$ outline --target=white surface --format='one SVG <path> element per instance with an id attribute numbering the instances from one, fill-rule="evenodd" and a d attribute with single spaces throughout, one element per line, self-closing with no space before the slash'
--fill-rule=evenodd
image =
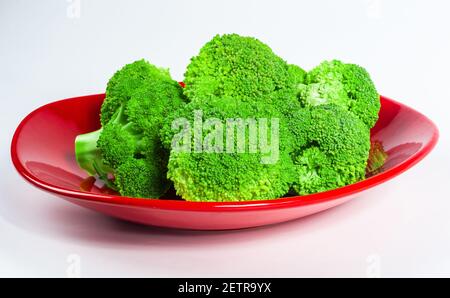
<path id="1" fill-rule="evenodd" d="M 69 9 L 70 1 L 12 1 L 0 0 L 0 146 L 2 178 L 0 184 L 0 276 L 64 276 L 68 275 L 95 276 L 202 277 L 211 276 L 258 277 L 354 276 L 450 276 L 450 200 L 445 188 L 449 186 L 449 102 L 450 36 L 449 1 L 422 1 L 240 1 L 115 1 L 81 0 L 80 15 Z M 143 227 L 117 221 L 70 204 L 34 188 L 20 178 L 11 165 L 9 147 L 12 134 L 21 119 L 37 107 L 57 99 L 102 92 L 109 77 L 123 64 L 145 57 L 155 64 L 171 68 L 174 77 L 181 80 L 189 59 L 214 34 L 227 32 L 256 36 L 267 43 L 285 59 L 309 69 L 324 59 L 337 58 L 363 65 L 370 71 L 381 93 L 410 105 L 433 119 L 440 128 L 442 138 L 435 151 L 415 168 L 361 198 L 327 212 L 300 220 L 270 227 L 230 232 L 185 232 Z"/>

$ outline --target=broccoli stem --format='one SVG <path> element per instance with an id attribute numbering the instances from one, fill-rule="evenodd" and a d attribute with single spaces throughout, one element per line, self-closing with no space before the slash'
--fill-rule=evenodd
<path id="1" fill-rule="evenodd" d="M 389 156 L 388 155 L 384 148 L 382 143 L 378 141 L 372 141 L 367 164 L 366 170 L 366 174 L 369 175 L 374 175 L 378 173 L 384 165 Z"/>
<path id="2" fill-rule="evenodd" d="M 113 169 L 105 165 L 102 160 L 102 155 L 100 150 L 97 146 L 98 139 L 103 129 L 99 129 L 99 130 L 77 136 L 75 142 L 75 150 L 76 160 L 79 166 L 86 171 L 91 175 L 97 175 L 101 178 L 107 178 L 109 173 L 113 173 Z"/>

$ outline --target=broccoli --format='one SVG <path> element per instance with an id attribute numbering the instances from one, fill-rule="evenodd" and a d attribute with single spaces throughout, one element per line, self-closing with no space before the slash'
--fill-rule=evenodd
<path id="1" fill-rule="evenodd" d="M 256 105 L 236 99 L 231 101 L 225 98 L 213 98 L 208 102 L 191 102 L 172 114 L 160 133 L 166 147 L 172 146 L 168 166 L 168 178 L 173 182 L 178 195 L 189 201 L 240 201 L 274 199 L 285 195 L 289 190 L 292 182 L 295 177 L 295 169 L 289 154 L 292 143 L 288 129 L 287 122 L 282 115 L 274 106 L 261 102 Z M 173 144 L 175 133 L 172 129 L 172 121 L 178 119 L 185 119 L 192 124 L 188 128 L 192 136 L 196 132 L 192 125 L 194 121 L 194 115 L 196 111 L 201 111 L 204 119 L 214 119 L 221 122 L 226 129 L 224 137 L 220 137 L 223 146 L 209 152 L 196 152 L 192 149 L 188 152 L 175 150 Z M 245 127 L 245 143 L 243 151 L 237 151 L 239 141 L 238 137 L 229 141 L 224 141 L 225 135 L 238 135 L 237 130 L 226 122 L 234 119 L 279 119 L 279 133 L 274 138 L 268 137 L 270 143 L 276 142 L 275 138 L 279 138 L 279 157 L 268 163 L 261 162 L 265 154 L 262 150 L 251 151 L 251 130 L 250 125 Z M 195 144 L 189 138 L 186 142 L 189 148 Z M 202 132 L 201 136 L 205 139 L 210 131 Z M 271 123 L 269 130 L 274 132 L 275 128 Z M 233 150 L 228 151 L 230 144 Z M 259 121 L 257 129 L 261 129 Z M 233 130 L 229 130 L 231 126 Z"/>
<path id="2" fill-rule="evenodd" d="M 382 143 L 379 141 L 371 141 L 371 146 L 369 154 L 367 167 L 366 170 L 366 175 L 368 176 L 372 176 L 376 174 L 381 170 L 389 156 L 388 155 L 388 154 L 385 150 Z"/>
<path id="3" fill-rule="evenodd" d="M 166 177 L 167 170 L 166 167 L 166 162 L 164 158 L 155 160 L 150 154 L 147 158 L 141 159 L 130 159 L 126 162 L 120 165 L 116 170 L 116 176 L 115 183 L 120 194 L 140 198 L 157 198 L 164 194 L 168 189 L 170 185 Z M 160 162 L 164 159 L 164 163 Z"/>
<path id="4" fill-rule="evenodd" d="M 359 181 L 366 177 L 366 172 L 380 168 L 386 157 L 377 147 L 370 150 L 370 130 L 377 120 L 380 107 L 379 96 L 367 71 L 359 66 L 338 61 L 324 62 L 309 72 L 278 57 L 268 46 L 256 39 L 235 34 L 217 35 L 202 47 L 198 55 L 192 58 L 185 73 L 183 88 L 171 78 L 168 70 L 158 68 L 143 60 L 126 65 L 111 78 L 107 86 L 106 97 L 101 109 L 101 129 L 77 137 L 75 144 L 77 163 L 89 173 L 98 176 L 109 187 L 118 191 L 121 195 L 142 198 L 159 198 L 173 183 L 176 193 L 188 201 L 242 201 L 274 199 L 293 193 L 305 195 L 329 190 Z M 372 156 L 368 164 L 369 150 Z"/>
<path id="5" fill-rule="evenodd" d="M 97 131 L 78 136 L 75 143 L 77 163 L 91 175 L 97 175 L 110 187 L 118 191 L 122 195 L 143 198 L 158 198 L 167 190 L 171 183 L 166 179 L 168 152 L 162 146 L 159 135 L 160 130 L 168 114 L 185 104 L 181 88 L 168 74 L 145 61 L 140 60 L 126 66 L 116 73 L 109 82 L 106 97 L 101 110 L 101 116 L 102 128 Z"/>
<path id="6" fill-rule="evenodd" d="M 102 125 L 107 124 L 122 104 L 125 104 L 130 98 L 132 94 L 148 80 L 153 80 L 166 82 L 170 84 L 173 83 L 168 69 L 158 68 L 142 59 L 126 65 L 114 74 L 113 76 L 108 82 L 106 90 L 106 97 L 101 109 L 101 121 Z"/>
<path id="7" fill-rule="evenodd" d="M 373 127 L 377 120 L 380 107 L 379 95 L 369 75 L 365 69 L 355 64 L 346 64 L 337 60 L 326 61 L 307 73 L 305 83 L 298 85 L 298 96 L 303 107 L 314 106 L 324 104 L 336 104 L 344 107 L 353 113 L 365 123 L 369 128 Z"/>
<path id="8" fill-rule="evenodd" d="M 305 84 L 306 79 L 307 75 L 307 72 L 297 65 L 289 64 L 288 67 L 288 71 L 293 80 L 295 85 L 298 87 L 298 85 L 303 84 Z"/>
<path id="9" fill-rule="evenodd" d="M 293 135 L 294 149 L 291 155 L 297 171 L 297 175 L 292 187 L 298 194 L 303 195 L 329 190 L 356 182 L 364 179 L 368 155 L 370 147 L 370 132 L 363 122 L 350 112 L 340 106 L 332 104 L 326 104 L 299 109 L 294 112 L 290 121 L 290 130 Z"/>
<path id="10" fill-rule="evenodd" d="M 217 35 L 210 41 L 204 45 L 197 56 L 193 57 L 187 68 L 184 81 L 186 85 L 183 93 L 192 101 L 207 101 L 213 97 L 236 99 L 244 101 L 265 101 L 269 102 L 277 97 L 271 96 L 274 92 L 285 89 L 292 89 L 295 85 L 297 76 L 301 76 L 298 69 L 290 69 L 287 63 L 275 54 L 267 45 L 252 37 L 243 37 L 236 34 Z"/>

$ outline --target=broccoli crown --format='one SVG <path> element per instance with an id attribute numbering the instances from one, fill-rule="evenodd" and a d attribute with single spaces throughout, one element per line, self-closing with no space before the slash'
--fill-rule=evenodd
<path id="1" fill-rule="evenodd" d="M 298 95 L 302 106 L 315 106 L 323 104 L 335 104 L 345 107 L 363 121 L 369 128 L 373 127 L 377 120 L 380 107 L 379 95 L 367 71 L 363 68 L 354 64 L 346 64 L 336 60 L 324 62 L 309 72 L 306 77 L 305 84 L 298 87 Z"/>
<path id="2" fill-rule="evenodd" d="M 162 126 L 166 118 L 171 112 L 176 110 L 185 104 L 182 89 L 176 81 L 157 80 L 147 81 L 145 85 L 135 90 L 135 91 L 127 103 L 125 113 L 129 119 L 129 121 L 135 124 L 140 129 L 148 134 L 154 135 L 157 138 L 159 138 L 159 130 Z"/>
<path id="3" fill-rule="evenodd" d="M 113 168 L 116 168 L 129 159 L 134 157 L 138 152 L 146 150 L 147 148 L 142 146 L 144 142 L 144 136 L 141 130 L 138 129 L 135 124 L 129 122 L 123 111 L 124 107 L 120 107 L 115 116 L 111 121 L 104 125 L 98 139 L 97 146 L 101 150 L 101 155 L 105 164 Z"/>
<path id="4" fill-rule="evenodd" d="M 110 92 L 108 98 L 108 93 L 102 108 L 102 128 L 88 137 L 82 135 L 77 137 L 76 144 L 76 156 L 80 166 L 92 174 L 96 174 L 110 186 L 117 190 L 123 195 L 136 197 L 155 198 L 160 197 L 167 189 L 169 185 L 166 177 L 168 156 L 168 151 L 163 149 L 159 136 L 159 132 L 165 119 L 169 113 L 185 104 L 181 89 L 177 82 L 171 80 L 169 74 L 142 60 L 126 66 L 113 76 L 108 86 Z"/>
<path id="5" fill-rule="evenodd" d="M 262 158 L 267 153 L 260 150 L 250 151 L 250 144 L 256 144 L 251 142 L 250 126 L 245 128 L 245 151 L 228 151 L 229 143 L 223 139 L 223 151 L 195 152 L 193 148 L 191 152 L 177 151 L 172 147 L 168 167 L 168 178 L 173 181 L 177 193 L 189 201 L 237 201 L 271 199 L 281 197 L 289 191 L 291 183 L 295 176 L 295 169 L 289 154 L 291 146 L 287 124 L 281 113 L 271 105 L 260 103 L 256 105 L 238 100 L 232 101 L 224 99 L 213 98 L 207 103 L 191 102 L 171 116 L 162 130 L 161 134 L 165 145 L 170 146 L 176 133 L 172 129 L 172 121 L 178 119 L 185 119 L 192 125 L 187 129 L 193 137 L 195 133 L 195 129 L 192 124 L 195 120 L 193 114 L 197 111 L 201 110 L 204 119 L 215 119 L 223 123 L 232 119 L 254 120 L 263 119 L 268 119 L 268 134 L 275 129 L 270 119 L 279 119 L 279 134 L 275 137 L 268 136 L 269 143 L 274 144 L 276 138 L 279 143 L 278 149 L 279 157 L 271 163 L 262 163 Z M 238 137 L 230 141 L 232 148 L 237 148 L 239 140 Z M 230 126 L 223 124 L 224 136 L 230 134 Z M 203 130 L 201 134 L 205 141 L 211 130 Z M 191 137 L 186 141 L 189 146 L 194 145 Z M 231 130 L 232 135 L 237 136 L 237 130 Z M 263 135 L 260 131 L 258 137 Z M 260 124 L 257 129 L 262 129 Z"/>
<path id="6" fill-rule="evenodd" d="M 252 37 L 243 37 L 236 34 L 217 35 L 210 41 L 204 45 L 199 54 L 192 58 L 185 74 L 186 87 L 183 92 L 192 101 L 207 101 L 213 97 L 223 97 L 243 100 L 244 101 L 270 99 L 266 96 L 275 91 L 294 86 L 295 82 L 289 70 L 288 64 L 274 53 L 267 45 Z M 295 70 L 297 77 L 299 72 Z"/>
<path id="7" fill-rule="evenodd" d="M 142 59 L 126 65 L 114 74 L 107 84 L 106 93 L 106 97 L 101 109 L 101 123 L 106 124 L 120 107 L 128 102 L 134 92 L 142 86 L 151 82 L 165 82 L 169 84 L 174 84 L 167 69 L 159 68 Z"/>
<path id="8" fill-rule="evenodd" d="M 300 109 L 296 111 L 290 121 L 290 129 L 294 137 L 294 149 L 292 156 L 297 172 L 297 177 L 293 185 L 294 190 L 301 195 L 309 194 L 329 190 L 359 181 L 365 177 L 365 171 L 370 145 L 370 132 L 363 122 L 354 115 L 340 106 L 328 104 Z"/>
<path id="9" fill-rule="evenodd" d="M 167 191 L 170 185 L 166 178 L 166 169 L 156 160 L 152 158 L 147 158 L 145 159 L 129 159 L 117 168 L 115 174 L 115 184 L 121 195 L 126 196 L 140 198 L 158 198 Z"/>

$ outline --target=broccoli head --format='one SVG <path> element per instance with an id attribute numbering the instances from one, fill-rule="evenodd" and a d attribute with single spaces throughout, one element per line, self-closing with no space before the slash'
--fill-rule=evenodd
<path id="1" fill-rule="evenodd" d="M 105 100 L 101 108 L 101 123 L 106 125 L 120 107 L 128 102 L 135 90 L 152 81 L 172 83 L 173 82 L 167 69 L 159 68 L 142 59 L 126 65 L 114 74 L 107 84 Z"/>
<path id="2" fill-rule="evenodd" d="M 292 89 L 296 83 L 291 71 L 298 77 L 300 72 L 296 69 L 290 69 L 285 61 L 275 54 L 267 45 L 252 37 L 243 37 L 236 34 L 221 35 L 217 35 L 210 41 L 204 45 L 199 54 L 191 59 L 186 71 L 184 81 L 186 85 L 183 93 L 192 101 L 207 101 L 213 97 L 229 98 L 250 101 L 270 100 L 269 94 L 285 88 Z"/>
<path id="3" fill-rule="evenodd" d="M 333 104 L 342 106 L 352 112 L 370 128 L 374 126 L 378 118 L 378 113 L 380 109 L 380 102 L 379 95 L 367 71 L 363 68 L 354 64 L 346 64 L 336 60 L 324 62 L 309 72 L 306 77 L 305 84 L 298 85 L 298 96 L 302 105 L 306 107 L 324 104 Z"/>
<path id="4" fill-rule="evenodd" d="M 280 197 L 287 193 L 295 176 L 295 169 L 289 154 L 292 142 L 289 138 L 288 126 L 281 113 L 272 106 L 261 102 L 257 105 L 237 100 L 231 101 L 224 99 L 213 98 L 208 103 L 191 102 L 173 114 L 163 128 L 161 133 L 165 147 L 172 146 L 168 166 L 168 177 L 174 184 L 177 193 L 184 199 L 190 201 L 238 201 L 272 199 Z M 205 120 L 209 119 L 221 125 L 202 129 L 201 137 L 204 141 L 202 151 L 197 151 L 195 146 L 195 114 L 200 112 Z M 183 142 L 191 149 L 185 150 L 177 150 L 173 142 L 176 138 L 177 132 L 173 130 L 173 121 L 182 119 L 191 124 L 184 127 L 184 132 L 191 136 Z M 265 133 L 269 144 L 277 146 L 277 157 L 268 162 L 263 161 L 269 151 L 263 150 L 258 144 Z M 219 131 L 219 139 L 215 138 L 215 142 L 208 143 L 210 133 Z M 243 130 L 238 130 L 240 124 L 244 125 Z M 263 124 L 268 130 L 261 131 Z M 262 124 L 262 119 L 267 119 L 266 123 Z M 258 131 L 258 136 L 251 134 Z M 221 143 L 215 148 L 216 142 Z M 239 118 L 242 122 L 236 122 Z M 280 122 L 275 123 L 273 119 Z"/>
<path id="5" fill-rule="evenodd" d="M 140 159 L 129 159 L 118 167 L 115 172 L 115 184 L 120 194 L 124 196 L 143 198 L 157 198 L 166 192 L 170 185 L 166 177 L 167 170 L 165 164 L 161 164 L 160 160 L 150 157 Z"/>
<path id="6" fill-rule="evenodd" d="M 364 178 L 370 146 L 370 133 L 364 123 L 353 114 L 340 106 L 328 104 L 299 109 L 296 111 L 290 121 L 290 129 L 293 135 L 295 149 L 292 154 L 297 173 L 293 188 L 299 195 L 304 195 L 329 190 L 356 182 Z"/>
<path id="7" fill-rule="evenodd" d="M 124 96 L 107 96 L 102 107 L 102 128 L 97 131 L 78 136 L 75 143 L 77 161 L 82 168 L 92 175 L 97 175 L 110 187 L 119 191 L 121 195 L 143 198 L 158 198 L 169 188 L 170 184 L 166 178 L 168 155 L 168 151 L 163 148 L 159 136 L 159 132 L 167 115 L 172 111 L 184 105 L 184 100 L 181 87 L 166 74 L 142 59 L 125 67 L 113 76 L 108 86 Z M 153 75 L 149 75 L 150 70 L 154 70 Z M 144 72 L 138 76 L 138 70 Z M 122 89 L 113 89 L 120 85 Z"/>

